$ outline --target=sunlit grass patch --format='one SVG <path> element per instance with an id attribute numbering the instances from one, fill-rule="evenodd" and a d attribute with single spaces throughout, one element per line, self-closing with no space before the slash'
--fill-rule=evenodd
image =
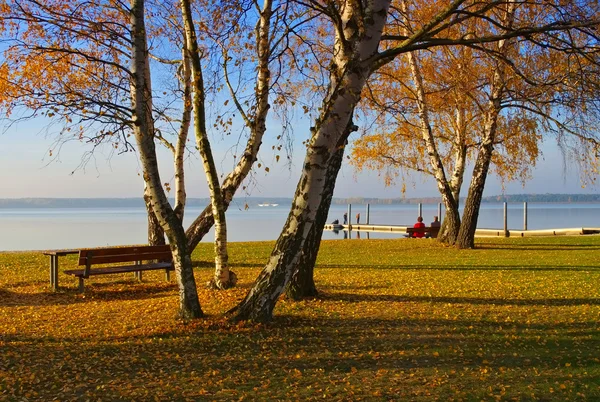
<path id="1" fill-rule="evenodd" d="M 220 315 L 242 299 L 269 255 L 273 242 L 230 244 L 231 262 L 240 279 L 239 287 L 220 292 L 203 288 L 211 276 L 212 244 L 201 244 L 193 256 L 199 293 L 206 319 L 185 323 L 173 319 L 177 310 L 177 290 L 174 280 L 165 283 L 163 272 L 145 272 L 143 283 L 137 283 L 131 275 L 113 275 L 87 280 L 85 295 L 77 293 L 77 280 L 60 274 L 61 291 L 50 292 L 47 257 L 33 253 L 0 254 L 0 400 L 152 400 L 424 400 L 600 400 L 600 236 L 555 238 L 479 240 L 476 250 L 458 250 L 427 240 L 356 240 L 323 242 L 315 273 L 320 298 L 298 302 L 282 299 L 277 306 L 273 324 L 227 323 Z M 61 269 L 73 268 L 77 261 L 73 256 L 61 259 Z"/>

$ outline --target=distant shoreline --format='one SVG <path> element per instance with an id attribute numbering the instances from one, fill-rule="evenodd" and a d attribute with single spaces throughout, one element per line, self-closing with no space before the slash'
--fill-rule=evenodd
<path id="1" fill-rule="evenodd" d="M 144 207 L 143 198 L 137 198 L 0 198 L 0 209 L 18 208 L 117 208 Z M 513 195 L 497 195 L 483 197 L 482 202 L 487 203 L 498 203 L 507 202 L 512 203 L 521 202 L 544 203 L 600 203 L 600 194 L 515 194 Z M 358 205 L 373 204 L 371 205 L 424 204 L 436 204 L 442 202 L 440 197 L 396 198 L 375 198 L 351 197 L 349 198 L 334 198 L 331 204 L 340 205 L 353 204 Z M 233 200 L 239 204 L 252 206 L 268 203 L 272 205 L 287 206 L 291 205 L 293 199 L 285 197 L 240 197 Z M 186 205 L 190 207 L 205 207 L 211 201 L 207 198 L 188 198 Z"/>

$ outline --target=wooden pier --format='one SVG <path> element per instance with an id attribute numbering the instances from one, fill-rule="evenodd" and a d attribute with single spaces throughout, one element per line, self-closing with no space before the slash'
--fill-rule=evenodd
<path id="1" fill-rule="evenodd" d="M 572 228 L 552 229 L 530 230 L 507 230 L 505 233 L 504 229 L 488 229 L 482 228 L 475 231 L 475 237 L 522 237 L 545 236 L 560 236 L 579 235 L 600 234 L 600 228 Z M 343 225 L 341 224 L 326 224 L 323 229 L 328 230 L 365 232 L 393 233 L 406 234 L 408 228 L 414 226 L 394 225 L 358 224 Z"/>

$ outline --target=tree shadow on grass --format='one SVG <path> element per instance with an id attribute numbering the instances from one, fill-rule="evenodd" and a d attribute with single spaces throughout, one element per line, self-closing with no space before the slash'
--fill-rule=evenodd
<path id="1" fill-rule="evenodd" d="M 214 262 L 206 261 L 201 261 L 195 260 L 197 261 L 192 261 L 192 267 L 197 268 L 214 268 Z"/>
<path id="2" fill-rule="evenodd" d="M 261 263 L 249 263 L 231 262 L 230 260 L 230 269 L 243 268 L 263 268 L 265 264 Z M 214 269 L 214 262 L 206 261 L 193 261 L 191 265 L 195 268 L 210 268 Z"/>
<path id="3" fill-rule="evenodd" d="M 196 337 L 188 333 L 167 335 L 158 340 L 155 335 L 117 338 L 100 342 L 94 338 L 47 339 L 33 336 L 5 335 L 0 338 L 4 341 L 7 363 L 25 367 L 38 378 L 49 377 L 57 365 L 68 374 L 92 370 L 96 378 L 120 378 L 132 383 L 140 372 L 148 380 L 181 375 L 182 366 L 187 373 L 194 371 L 202 378 L 210 378 L 211 372 L 245 373 L 251 386 L 260 386 L 266 378 L 292 378 L 294 370 L 326 380 L 362 370 L 366 373 L 384 369 L 390 372 L 389 381 L 396 381 L 402 370 L 453 370 L 464 374 L 466 379 L 479 380 L 481 368 L 488 367 L 510 369 L 523 373 L 535 369 L 540 382 L 560 376 L 557 370 L 576 361 L 572 351 L 579 350 L 576 364 L 580 367 L 597 367 L 596 354 L 600 347 L 597 322 L 537 325 L 532 332 L 515 333 L 513 326 L 502 323 L 477 320 L 347 318 L 307 318 L 279 314 L 271 324 L 249 329 L 223 331 L 222 327 L 200 329 Z M 596 338 L 583 340 L 569 335 L 572 330 L 582 330 L 595 334 Z M 92 394 L 100 392 L 96 383 L 81 382 Z M 595 381 L 598 375 L 585 377 L 587 383 Z M 549 340 L 549 344 L 541 343 L 540 339 Z M 563 369 L 562 373 L 568 374 L 571 370 Z M 522 382 L 532 381 L 524 376 Z"/>
<path id="4" fill-rule="evenodd" d="M 516 299 L 494 298 L 455 297 L 411 296 L 378 294 L 370 295 L 352 293 L 324 292 L 319 292 L 319 298 L 323 300 L 333 300 L 351 303 L 366 302 L 372 301 L 377 302 L 395 302 L 400 303 L 407 302 L 430 303 L 455 304 L 491 305 L 506 306 L 576 306 L 585 305 L 600 306 L 600 298 L 569 298 L 561 299 L 557 298 L 539 299 Z M 324 289 L 328 289 L 325 285 Z"/>
<path id="5" fill-rule="evenodd" d="M 73 288 L 61 288 L 57 293 L 49 290 L 35 293 L 26 293 L 16 292 L 4 289 L 0 289 L 0 306 L 6 307 L 25 306 L 62 305 L 68 305 L 86 303 L 92 300 L 96 301 L 103 300 L 109 301 L 122 300 L 138 300 L 160 298 L 173 293 L 177 288 L 176 283 L 167 283 L 155 286 L 148 283 L 139 284 L 124 280 L 122 281 L 115 281 L 108 283 L 95 283 L 86 285 L 86 290 L 82 298 L 78 290 Z"/>
<path id="6" fill-rule="evenodd" d="M 475 250 L 520 250 L 522 251 L 527 250 L 558 251 L 556 250 L 575 251 L 579 250 L 581 251 L 600 250 L 600 245 L 596 244 L 566 244 L 562 243 L 551 245 L 544 243 L 537 244 L 533 243 L 532 244 L 512 245 L 497 243 L 477 243 Z"/>
<path id="7" fill-rule="evenodd" d="M 348 264 L 340 263 L 338 264 L 317 264 L 315 269 L 325 269 L 332 268 L 341 269 L 345 268 L 352 269 L 378 269 L 409 270 L 425 270 L 444 271 L 448 270 L 455 271 L 503 271 L 507 270 L 522 271 L 600 271 L 600 266 L 557 267 L 539 266 L 526 266 L 504 265 L 470 265 L 466 266 L 462 265 L 402 265 L 401 263 L 392 265 L 358 264 Z"/>

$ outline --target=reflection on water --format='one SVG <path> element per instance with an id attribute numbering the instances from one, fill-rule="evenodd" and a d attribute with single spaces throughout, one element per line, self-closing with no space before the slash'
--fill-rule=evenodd
<path id="1" fill-rule="evenodd" d="M 0 209 L 0 250 L 27 250 L 90 247 L 146 243 L 146 214 L 144 208 L 78 208 L 62 209 L 40 208 L 36 209 Z M 290 207 L 282 204 L 276 207 L 241 209 L 232 205 L 227 213 L 228 233 L 230 241 L 276 240 L 287 217 Z M 600 204 L 528 204 L 528 229 L 583 227 L 600 227 Z M 369 223 L 412 226 L 416 220 L 418 212 L 417 205 L 370 205 Z M 481 210 L 478 228 L 501 228 L 503 224 L 503 204 L 484 204 Z M 508 225 L 510 229 L 523 229 L 523 204 L 509 204 Z M 324 231 L 323 239 L 361 238 L 360 232 Z M 326 222 L 342 218 L 347 209 L 346 205 L 332 205 Z M 422 205 L 425 222 L 430 222 L 437 213 L 437 205 Z M 191 207 L 186 210 L 185 226 L 189 225 L 204 207 Z M 362 238 L 399 238 L 404 234 L 372 233 L 364 232 Z M 352 214 L 360 213 L 363 223 L 367 220 L 366 205 L 352 205 Z M 215 234 L 211 231 L 203 241 L 212 241 Z"/>

